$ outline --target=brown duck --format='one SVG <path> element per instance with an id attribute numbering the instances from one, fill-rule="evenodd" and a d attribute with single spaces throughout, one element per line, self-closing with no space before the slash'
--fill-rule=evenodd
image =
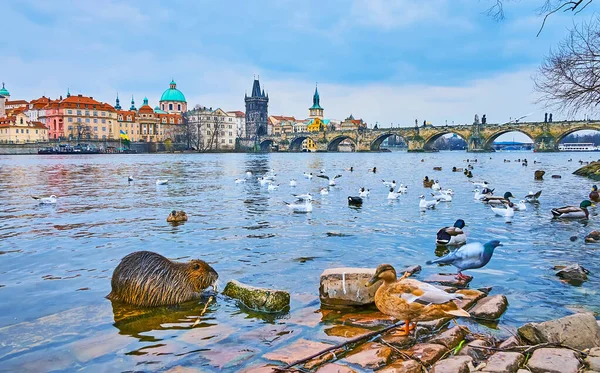
<path id="1" fill-rule="evenodd" d="M 395 269 L 389 264 L 378 265 L 376 272 L 366 286 L 370 286 L 382 279 L 382 283 L 375 293 L 375 303 L 378 309 L 383 313 L 398 319 L 405 320 L 404 334 L 408 335 L 418 321 L 430 321 L 449 316 L 457 316 L 470 317 L 469 313 L 458 306 L 453 300 L 460 299 L 462 295 L 448 293 L 432 285 L 408 278 L 408 273 L 398 280 Z M 411 320 L 415 323 L 410 325 Z"/>

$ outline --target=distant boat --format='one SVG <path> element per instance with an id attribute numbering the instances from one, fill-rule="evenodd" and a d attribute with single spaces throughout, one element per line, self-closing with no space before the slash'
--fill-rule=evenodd
<path id="1" fill-rule="evenodd" d="M 592 143 L 563 143 L 558 145 L 558 150 L 561 151 L 570 151 L 581 152 L 596 151 L 600 151 L 600 147 L 594 145 L 596 144 Z"/>

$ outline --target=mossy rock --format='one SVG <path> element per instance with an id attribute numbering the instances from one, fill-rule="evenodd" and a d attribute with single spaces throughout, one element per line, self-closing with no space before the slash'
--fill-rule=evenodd
<path id="1" fill-rule="evenodd" d="M 590 164 L 582 167 L 575 171 L 573 174 L 580 176 L 588 177 L 589 178 L 596 181 L 600 181 L 600 162 L 593 162 Z"/>
<path id="2" fill-rule="evenodd" d="M 230 280 L 227 284 L 223 292 L 224 295 L 237 299 L 248 308 L 256 311 L 274 313 L 283 312 L 289 310 L 290 300 L 290 296 L 288 292 L 280 290 L 261 288 L 251 286 L 243 284 L 236 280 Z"/>

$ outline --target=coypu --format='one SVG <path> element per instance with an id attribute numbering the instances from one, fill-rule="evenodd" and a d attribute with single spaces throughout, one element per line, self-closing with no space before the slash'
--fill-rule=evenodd
<path id="1" fill-rule="evenodd" d="M 534 179 L 537 180 L 543 180 L 543 177 L 545 173 L 546 172 L 542 170 L 538 170 L 534 172 Z"/>
<path id="2" fill-rule="evenodd" d="M 169 215 L 167 219 L 167 222 L 183 222 L 188 220 L 187 214 L 183 211 L 179 211 L 173 210 Z"/>
<path id="3" fill-rule="evenodd" d="M 200 298 L 200 292 L 210 286 L 215 284 L 218 278 L 218 274 L 212 267 L 202 260 L 195 259 L 185 263 L 174 262 L 159 254 L 147 251 L 138 251 L 125 256 L 114 270 L 111 282 L 112 291 L 107 295 L 108 299 L 138 306 L 157 306 L 172 305 Z"/>

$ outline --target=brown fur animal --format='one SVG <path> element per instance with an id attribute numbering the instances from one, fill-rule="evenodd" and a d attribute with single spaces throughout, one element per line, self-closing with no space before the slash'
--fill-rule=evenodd
<path id="1" fill-rule="evenodd" d="M 147 251 L 138 251 L 125 256 L 114 270 L 111 282 L 112 290 L 107 298 L 111 300 L 145 307 L 171 305 L 177 304 L 199 298 L 201 291 L 214 284 L 218 278 L 218 274 L 212 267 L 202 260 L 195 259 L 185 263 L 174 262 L 159 254 Z"/>
<path id="2" fill-rule="evenodd" d="M 179 211 L 173 210 L 169 215 L 167 219 L 167 222 L 183 222 L 188 220 L 187 214 L 183 211 Z"/>

